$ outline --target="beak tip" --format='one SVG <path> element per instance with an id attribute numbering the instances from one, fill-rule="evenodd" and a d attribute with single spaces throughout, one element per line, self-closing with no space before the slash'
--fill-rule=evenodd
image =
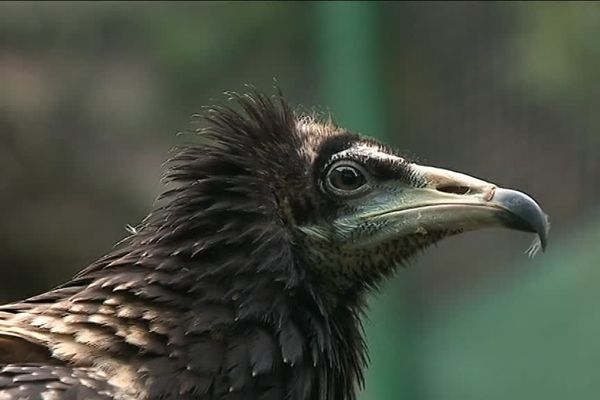
<path id="1" fill-rule="evenodd" d="M 541 249 L 545 251 L 547 245 L 550 226 L 548 215 L 544 213 L 540 206 L 529 196 L 523 193 L 514 190 L 498 188 L 495 192 L 493 201 L 506 211 L 509 216 L 506 222 L 507 226 L 512 228 L 530 232 L 537 233 Z"/>

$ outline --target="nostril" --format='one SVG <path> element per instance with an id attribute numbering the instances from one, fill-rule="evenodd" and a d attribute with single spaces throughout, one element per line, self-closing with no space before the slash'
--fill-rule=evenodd
<path id="1" fill-rule="evenodd" d="M 471 189 L 469 186 L 455 185 L 441 185 L 436 188 L 436 190 L 447 193 L 457 194 L 460 195 L 464 195 L 469 193 Z"/>

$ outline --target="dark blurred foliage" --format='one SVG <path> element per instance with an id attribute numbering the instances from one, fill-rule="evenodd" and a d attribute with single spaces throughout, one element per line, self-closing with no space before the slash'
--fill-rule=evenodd
<path id="1" fill-rule="evenodd" d="M 171 147 L 179 142 L 174 133 L 186 129 L 191 115 L 213 101 L 223 101 L 223 90 L 243 90 L 245 82 L 271 90 L 273 77 L 280 79 L 295 100 L 316 89 L 302 82 L 312 82 L 309 48 L 303 28 L 309 11 L 307 7 L 266 4 L 183 3 L 177 4 L 87 3 L 12 3 L 0 5 L 0 167 L 3 173 L 0 190 L 0 205 L 3 211 L 0 232 L 3 241 L 0 264 L 7 267 L 3 275 L 1 298 L 5 300 L 39 291 L 58 283 L 105 251 L 124 234 L 124 224 L 138 222 L 149 209 L 160 188 L 161 165 Z"/>
<path id="2" fill-rule="evenodd" d="M 224 90 L 243 90 L 246 83 L 271 91 L 274 77 L 292 103 L 327 110 L 332 94 L 324 68 L 343 73 L 354 61 L 331 59 L 323 42 L 323 26 L 336 21 L 324 18 L 316 3 L 258 2 L 216 3 L 9 3 L 0 3 L 0 269 L 0 300 L 6 301 L 36 293 L 59 283 L 104 253 L 126 234 L 124 227 L 143 218 L 161 189 L 159 178 L 170 147 L 183 141 L 174 134 L 187 128 L 190 116 L 209 104 L 223 101 Z M 568 239 L 598 211 L 600 164 L 600 89 L 597 77 L 600 66 L 600 3 L 373 3 L 377 24 L 372 57 L 379 58 L 372 71 L 382 83 L 379 107 L 385 109 L 387 132 L 362 132 L 387 139 L 416 161 L 463 171 L 505 186 L 523 190 L 538 198 L 553 220 L 551 248 Z M 521 279 L 529 235 L 494 230 L 465 235 L 446 241 L 423 257 L 388 286 L 384 299 L 392 312 L 405 313 L 416 325 L 449 306 L 471 287 L 503 288 Z M 417 387 L 415 397 L 448 398 Z M 361 102 L 372 98 L 367 96 L 353 99 L 359 121 Z M 365 130 L 360 123 L 348 126 L 341 112 L 337 121 L 349 128 Z M 427 387 L 427 378 L 414 376 L 417 386 Z M 396 332 L 384 323 L 377 329 Z M 397 302 L 400 289 L 406 302 Z"/>

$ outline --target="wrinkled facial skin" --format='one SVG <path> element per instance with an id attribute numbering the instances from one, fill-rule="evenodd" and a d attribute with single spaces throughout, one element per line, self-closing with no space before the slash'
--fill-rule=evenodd
<path id="1" fill-rule="evenodd" d="M 403 182 L 389 181 L 376 181 L 373 185 L 373 189 L 359 198 L 349 199 L 340 204 L 336 217 L 332 222 L 335 241 L 349 247 L 364 248 L 375 246 L 379 243 L 398 236 L 399 225 L 404 221 L 384 218 L 368 218 L 367 216 L 386 212 L 392 204 L 399 208 L 410 203 L 410 197 L 412 186 Z M 414 234 L 427 235 L 427 230 L 421 226 L 415 226 Z"/>
<path id="2" fill-rule="evenodd" d="M 319 221 L 298 226 L 304 253 L 309 258 L 308 264 L 327 290 L 336 292 L 336 296 L 360 286 L 367 288 L 377 285 L 381 279 L 420 250 L 448 236 L 466 231 L 496 226 L 501 226 L 538 233 L 544 246 L 548 227 L 547 218 L 536 203 L 524 193 L 499 188 L 495 185 L 460 173 L 411 163 L 376 142 L 362 139 L 333 151 L 326 159 L 317 160 L 314 166 L 314 179 L 321 201 Z"/>

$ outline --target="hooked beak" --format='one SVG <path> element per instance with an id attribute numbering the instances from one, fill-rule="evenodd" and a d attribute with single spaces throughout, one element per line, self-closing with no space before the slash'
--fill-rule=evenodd
<path id="1" fill-rule="evenodd" d="M 493 184 L 467 175 L 443 169 L 412 164 L 411 167 L 416 175 L 420 176 L 424 186 L 405 190 L 384 209 L 363 216 L 370 220 L 385 220 L 389 223 L 393 223 L 396 234 L 424 233 L 435 230 L 443 230 L 460 232 L 498 226 L 537 234 L 542 248 L 546 247 L 549 228 L 548 217 L 531 197 L 519 191 L 500 188 Z"/>

